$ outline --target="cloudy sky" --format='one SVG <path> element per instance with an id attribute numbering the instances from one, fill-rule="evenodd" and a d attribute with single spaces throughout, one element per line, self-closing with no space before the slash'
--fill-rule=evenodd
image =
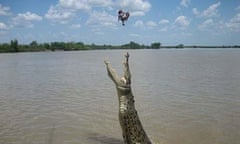
<path id="1" fill-rule="evenodd" d="M 17 39 L 21 43 L 29 43 L 35 40 L 40 43 L 58 41 L 69 41 L 100 44 L 111 44 L 115 45 L 127 43 L 133 41 L 143 44 L 150 44 L 153 42 L 160 42 L 164 45 L 174 45 L 182 43 L 186 45 L 190 45 L 194 44 L 201 45 L 231 45 L 240 44 L 240 0 L 0 0 L 0 43 L 7 42 L 13 39 Z M 130 18 L 124 27 L 117 20 L 117 11 L 120 9 L 130 12 Z"/>

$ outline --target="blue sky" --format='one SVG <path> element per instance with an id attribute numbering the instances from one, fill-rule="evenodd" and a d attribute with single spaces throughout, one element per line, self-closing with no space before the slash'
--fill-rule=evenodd
<path id="1" fill-rule="evenodd" d="M 110 44 L 115 45 L 128 43 L 130 41 L 134 41 L 141 44 L 150 44 L 153 42 L 160 42 L 164 45 L 174 45 L 182 43 L 186 45 L 240 45 L 240 0 L 43 0 L 0 0 L 0 43 L 8 42 L 13 39 L 17 39 L 21 43 L 27 44 L 33 41 L 37 41 L 38 43 L 58 41 L 70 42 L 69 41 L 100 44 Z M 130 12 L 130 18 L 124 27 L 117 20 L 117 11 L 120 9 Z"/>

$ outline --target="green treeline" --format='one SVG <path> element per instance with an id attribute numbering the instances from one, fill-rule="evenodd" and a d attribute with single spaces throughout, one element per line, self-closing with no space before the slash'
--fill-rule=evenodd
<path id="1" fill-rule="evenodd" d="M 10 43 L 4 43 L 0 44 L 0 53 L 9 52 L 29 52 L 48 51 L 68 51 L 87 50 L 92 50 L 111 49 L 143 49 L 147 48 L 156 49 L 160 48 L 161 43 L 157 42 L 158 43 L 152 43 L 152 45 L 151 46 L 141 45 L 137 43 L 132 41 L 127 44 L 117 46 L 109 45 L 101 45 L 89 44 L 85 44 L 82 42 L 60 42 L 40 43 L 36 42 L 38 41 L 33 41 L 29 44 L 19 44 L 17 40 L 11 40 Z"/>
<path id="2" fill-rule="evenodd" d="M 150 49 L 169 48 L 240 48 L 240 46 L 239 45 L 233 46 L 194 46 L 196 45 L 190 46 L 185 46 L 181 44 L 174 46 L 162 46 L 160 42 L 155 42 L 150 45 L 146 45 L 135 43 L 137 42 L 130 41 L 129 43 L 121 45 L 107 45 L 85 44 L 82 42 L 57 42 L 43 43 L 39 43 L 36 41 L 32 41 L 31 43 L 27 44 L 19 44 L 17 40 L 15 39 L 16 40 L 12 40 L 8 43 L 0 43 L 0 53 L 13 52 L 30 52 L 49 51 L 68 51 L 87 50 L 93 50 L 112 49 Z"/>

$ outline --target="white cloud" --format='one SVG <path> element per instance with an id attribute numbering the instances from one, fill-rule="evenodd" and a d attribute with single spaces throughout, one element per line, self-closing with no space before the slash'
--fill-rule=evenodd
<path id="1" fill-rule="evenodd" d="M 92 26 L 96 25 L 95 26 L 97 25 L 102 26 L 108 26 L 115 27 L 117 23 L 116 17 L 113 16 L 104 11 L 105 12 L 99 12 L 95 11 L 91 13 L 89 18 L 86 23 L 88 25 Z"/>
<path id="2" fill-rule="evenodd" d="M 80 10 L 87 11 L 91 16 L 92 11 L 91 11 L 93 7 L 103 7 L 108 9 L 109 10 L 113 9 L 110 7 L 113 5 L 112 0 L 59 0 L 57 4 L 54 6 L 50 6 L 49 10 L 48 11 L 45 15 L 46 18 L 55 22 L 58 22 L 63 24 L 67 23 L 75 16 L 77 12 L 82 11 Z"/>
<path id="3" fill-rule="evenodd" d="M 216 2 L 218 3 L 215 3 L 211 5 L 205 10 L 201 12 L 199 12 L 197 8 L 193 8 L 192 10 L 193 12 L 196 16 L 205 17 L 207 18 L 219 16 L 218 12 L 218 8 L 221 4 L 221 2 Z"/>
<path id="4" fill-rule="evenodd" d="M 181 0 L 180 5 L 184 7 L 188 7 L 189 3 L 190 5 L 191 0 Z"/>
<path id="5" fill-rule="evenodd" d="M 190 22 L 187 18 L 186 16 L 178 16 L 175 20 L 175 24 L 176 24 L 183 27 L 187 27 L 190 23 Z"/>
<path id="6" fill-rule="evenodd" d="M 196 9 L 198 8 L 193 8 L 192 11 L 194 15 L 199 15 L 200 12 Z"/>
<path id="7" fill-rule="evenodd" d="M 159 23 L 161 26 L 160 31 L 163 32 L 168 31 L 170 22 L 168 19 L 163 19 L 159 21 Z"/>
<path id="8" fill-rule="evenodd" d="M 134 37 L 140 37 L 140 34 L 132 33 L 130 34 L 129 35 L 129 36 Z"/>
<path id="9" fill-rule="evenodd" d="M 130 14 L 133 16 L 141 16 L 145 15 L 146 12 L 151 8 L 151 4 L 147 1 L 141 0 L 118 0 L 117 3 L 117 7 L 121 8 L 122 9 L 127 10 L 131 12 Z"/>
<path id="10" fill-rule="evenodd" d="M 226 23 L 226 27 L 229 28 L 234 31 L 239 32 L 240 30 L 240 13 L 237 13 L 234 17 L 229 20 L 230 21 Z"/>
<path id="11" fill-rule="evenodd" d="M 113 4 L 112 0 L 88 0 L 89 4 L 96 7 L 111 7 Z"/>
<path id="12" fill-rule="evenodd" d="M 0 15 L 5 15 L 3 16 L 10 15 L 10 7 L 2 6 L 4 5 L 0 4 Z"/>
<path id="13" fill-rule="evenodd" d="M 156 27 L 157 25 L 157 23 L 153 21 L 147 21 L 146 24 L 146 26 L 151 27 Z"/>
<path id="14" fill-rule="evenodd" d="M 144 24 L 142 20 L 138 20 L 134 23 L 134 27 L 136 27 L 143 28 L 144 26 Z"/>
<path id="15" fill-rule="evenodd" d="M 144 16 L 145 14 L 145 12 L 141 11 L 134 11 L 130 13 L 130 16 Z"/>
<path id="16" fill-rule="evenodd" d="M 157 26 L 158 24 L 156 22 L 152 21 L 143 22 L 142 20 L 137 20 L 134 24 L 133 26 L 135 27 L 142 28 L 147 28 L 151 29 Z"/>
<path id="17" fill-rule="evenodd" d="M 161 25 L 170 23 L 170 21 L 166 19 L 163 19 L 159 21 L 159 25 L 160 23 Z"/>
<path id="18" fill-rule="evenodd" d="M 7 25 L 5 23 L 1 22 L 0 23 L 0 30 L 4 30 L 8 29 Z"/>
<path id="19" fill-rule="evenodd" d="M 42 20 L 42 17 L 34 13 L 28 12 L 24 13 L 19 13 L 16 18 L 16 19 L 20 19 L 28 21 L 38 21 Z"/>
<path id="20" fill-rule="evenodd" d="M 113 21 L 111 19 L 109 24 L 109 17 L 105 19 L 106 23 L 103 22 L 103 15 L 99 17 L 95 18 L 95 20 L 93 20 L 94 15 L 98 15 L 103 12 L 96 12 L 96 8 L 99 11 L 99 7 L 103 11 L 105 11 L 105 15 L 111 15 L 106 12 L 113 11 L 113 9 L 123 9 L 124 11 L 128 11 L 130 12 L 130 16 L 143 16 L 150 9 L 151 5 L 148 1 L 144 0 L 58 0 L 58 3 L 54 6 L 50 6 L 49 10 L 48 11 L 45 15 L 46 18 L 55 22 L 63 23 L 64 24 L 69 22 L 79 11 L 83 11 L 87 13 L 89 17 L 88 21 L 86 23 L 88 24 L 93 23 L 103 25 L 112 25 Z M 114 22 L 115 20 L 117 18 L 114 18 Z M 98 22 L 95 21 L 100 21 Z"/>
<path id="21" fill-rule="evenodd" d="M 59 3 L 62 7 L 67 8 L 79 10 L 89 10 L 93 8 L 91 7 L 111 7 L 113 5 L 112 0 L 59 0 Z"/>
<path id="22" fill-rule="evenodd" d="M 209 27 L 210 26 L 212 26 L 214 24 L 213 19 L 209 19 L 205 20 L 202 24 L 200 24 L 198 28 L 202 30 Z"/>
<path id="23" fill-rule="evenodd" d="M 55 22 L 58 22 L 63 24 L 68 22 L 70 18 L 71 19 L 74 15 L 74 11 L 70 9 L 65 9 L 59 6 L 51 6 L 48 11 L 45 15 L 46 18 Z"/>
<path id="24" fill-rule="evenodd" d="M 17 14 L 17 16 L 12 19 L 13 25 L 14 26 L 18 26 L 29 27 L 33 27 L 33 26 L 32 22 L 35 21 L 41 21 L 42 19 L 42 17 L 34 13 L 28 12 L 24 13 L 21 13 Z"/>
<path id="25" fill-rule="evenodd" d="M 81 24 L 73 24 L 72 23 L 71 28 L 77 28 L 75 29 L 80 28 L 81 28 Z"/>
<path id="26" fill-rule="evenodd" d="M 169 27 L 168 29 L 168 26 L 166 26 L 162 28 L 159 30 L 162 32 L 168 31 Z"/>
<path id="27" fill-rule="evenodd" d="M 59 5 L 64 8 L 76 9 L 81 10 L 79 9 L 83 10 L 87 10 L 91 9 L 91 5 L 90 7 L 88 0 L 59 0 Z"/>
<path id="28" fill-rule="evenodd" d="M 218 10 L 217 9 L 221 4 L 221 2 L 216 2 L 218 3 L 213 4 L 208 7 L 209 8 L 203 11 L 203 16 L 208 17 L 210 17 L 217 16 Z"/>

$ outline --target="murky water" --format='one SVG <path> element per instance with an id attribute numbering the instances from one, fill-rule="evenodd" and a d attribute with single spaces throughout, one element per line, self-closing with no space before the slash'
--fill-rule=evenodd
<path id="1" fill-rule="evenodd" d="M 86 51 L 72 52 L 0 54 L 0 144 L 118 144 L 122 143 L 121 131 L 118 120 L 118 104 L 115 87 L 112 82 L 108 77 L 103 60 L 107 58 L 120 74 L 122 70 L 122 64 L 124 51 L 120 50 Z M 170 50 L 130 50 L 130 63 L 132 75 L 132 86 L 135 97 L 137 110 L 143 125 L 153 143 L 160 144 L 238 144 L 240 141 L 240 50 L 236 49 L 184 49 L 178 50 L 174 49 Z"/>

